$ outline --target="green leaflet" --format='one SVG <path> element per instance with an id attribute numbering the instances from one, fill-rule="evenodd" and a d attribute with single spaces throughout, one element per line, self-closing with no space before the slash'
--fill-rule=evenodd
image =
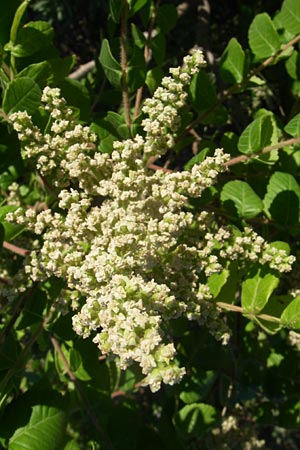
<path id="1" fill-rule="evenodd" d="M 106 39 L 104 39 L 102 45 L 100 53 L 99 59 L 104 71 L 107 78 L 111 84 L 115 87 L 120 87 L 122 75 L 122 70 L 121 66 L 118 62 L 113 56 L 111 52 L 109 41 Z"/>
<path id="2" fill-rule="evenodd" d="M 242 153 L 248 154 L 249 153 L 254 153 L 258 152 L 271 143 L 271 140 L 273 132 L 273 124 L 270 115 L 266 114 L 256 119 L 247 126 L 242 133 L 238 141 L 238 150 Z"/>
<path id="3" fill-rule="evenodd" d="M 243 218 L 252 218 L 258 215 L 263 209 L 263 203 L 259 196 L 256 194 L 249 184 L 243 181 L 237 180 L 226 182 L 226 184 L 223 187 L 221 193 L 221 199 L 225 208 L 226 208 L 226 204 L 233 202 L 239 216 Z"/>
<path id="4" fill-rule="evenodd" d="M 274 220 L 283 225 L 291 225 L 299 223 L 300 211 L 300 187 L 295 178 L 291 174 L 282 172 L 275 172 L 270 179 L 267 188 L 267 192 L 263 200 L 266 214 Z"/>
<path id="5" fill-rule="evenodd" d="M 221 77 L 227 82 L 233 84 L 242 82 L 245 74 L 245 53 L 236 38 L 232 38 L 229 42 L 224 51 L 221 57 L 220 70 Z"/>
<path id="6" fill-rule="evenodd" d="M 282 25 L 293 35 L 299 34 L 300 30 L 300 0 L 285 0 L 282 5 L 281 10 L 279 14 L 280 20 Z"/>
<path id="7" fill-rule="evenodd" d="M 281 322 L 284 327 L 298 329 L 300 328 L 300 296 L 298 296 L 286 307 L 281 316 Z"/>
<path id="8" fill-rule="evenodd" d="M 27 449 L 34 450 L 60 450 L 65 435 L 66 415 L 61 409 L 44 405 L 36 405 L 32 407 L 32 413 L 28 424 L 21 428 L 17 429 L 9 441 L 8 450 L 23 450 Z"/>
<path id="9" fill-rule="evenodd" d="M 286 60 L 285 65 L 287 71 L 291 78 L 295 80 L 299 80 L 300 78 L 300 55 L 298 51 L 294 50 L 290 57 Z"/>
<path id="10" fill-rule="evenodd" d="M 3 100 L 3 108 L 7 115 L 17 111 L 22 111 L 26 110 L 29 114 L 33 114 L 37 109 L 40 104 L 41 94 L 41 90 L 37 83 L 33 80 L 27 77 L 21 77 L 14 80 L 9 83 L 5 92 Z"/>
<path id="11" fill-rule="evenodd" d="M 294 137 L 299 137 L 300 135 L 300 113 L 299 113 L 291 119 L 285 127 L 284 129 L 286 132 Z"/>
<path id="12" fill-rule="evenodd" d="M 241 301 L 243 309 L 248 313 L 255 315 L 261 311 L 267 303 L 272 293 L 277 286 L 279 282 L 279 278 L 270 273 L 263 275 L 259 270 L 253 278 L 249 278 L 242 283 L 242 292 Z"/>
<path id="13" fill-rule="evenodd" d="M 202 403 L 192 403 L 185 406 L 176 413 L 174 417 L 174 423 L 183 434 L 185 436 L 200 436 L 206 432 L 213 427 L 217 420 L 217 413 L 216 409 L 212 406 L 208 404 Z"/>
<path id="14" fill-rule="evenodd" d="M 248 34 L 249 44 L 250 47 L 257 60 L 267 58 L 276 54 L 280 47 L 279 37 L 272 21 L 268 14 L 264 13 L 256 15 L 250 26 Z"/>

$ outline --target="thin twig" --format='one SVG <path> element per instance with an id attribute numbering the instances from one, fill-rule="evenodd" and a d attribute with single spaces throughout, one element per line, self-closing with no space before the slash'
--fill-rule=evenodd
<path id="1" fill-rule="evenodd" d="M 238 312 L 243 314 L 251 318 L 256 318 L 260 319 L 279 324 L 282 322 L 279 318 L 265 314 L 256 314 L 245 311 L 242 307 L 235 305 L 223 302 L 216 302 L 216 305 L 221 308 L 229 311 Z"/>
<path id="2" fill-rule="evenodd" d="M 95 68 L 95 60 L 91 60 L 86 63 L 79 66 L 78 68 L 68 75 L 68 78 L 79 80 L 83 78 L 90 72 Z"/>
<path id="3" fill-rule="evenodd" d="M 225 163 L 225 166 L 229 167 L 229 166 L 244 162 L 253 158 L 259 157 L 260 155 L 265 154 L 277 149 L 284 148 L 285 146 L 294 145 L 299 143 L 300 145 L 300 138 L 292 138 L 285 141 L 282 141 L 276 144 L 264 147 L 260 152 L 256 153 L 252 153 L 248 155 L 244 155 L 238 156 L 232 159 Z"/>
<path id="4" fill-rule="evenodd" d="M 20 247 L 10 243 L 6 241 L 4 241 L 2 245 L 3 245 L 4 248 L 13 252 L 14 253 L 24 257 L 30 253 L 30 250 L 26 249 Z"/>
<path id="5" fill-rule="evenodd" d="M 74 384 L 85 409 L 95 428 L 96 428 L 106 445 L 109 450 L 115 450 L 111 443 L 109 438 L 106 433 L 103 429 L 94 413 L 93 412 L 91 407 L 87 399 L 84 394 L 82 389 L 76 377 L 70 368 L 69 364 L 62 350 L 58 341 L 54 336 L 50 336 L 51 342 L 54 348 L 62 362 L 65 369 L 70 379 Z"/>
<path id="6" fill-rule="evenodd" d="M 150 47 L 150 45 L 151 41 L 158 10 L 160 4 L 160 0 L 157 0 L 151 20 L 149 25 L 147 37 L 144 50 L 144 58 L 147 66 L 151 58 Z M 134 120 L 138 117 L 140 110 L 141 103 L 143 94 L 143 86 L 142 86 L 137 90 L 136 97 L 134 113 Z"/>

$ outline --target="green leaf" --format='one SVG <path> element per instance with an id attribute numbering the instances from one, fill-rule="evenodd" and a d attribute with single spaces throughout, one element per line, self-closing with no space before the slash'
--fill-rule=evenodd
<path id="1" fill-rule="evenodd" d="M 51 74 L 51 67 L 48 61 L 42 61 L 42 62 L 29 65 L 17 74 L 17 78 L 21 78 L 26 77 L 36 81 L 40 86 L 40 87 L 44 87 L 47 83 L 47 81 Z"/>
<path id="2" fill-rule="evenodd" d="M 121 19 L 122 10 L 123 6 L 123 0 L 109 0 L 109 8 L 112 19 L 115 23 L 119 23 Z"/>
<path id="3" fill-rule="evenodd" d="M 34 54 L 44 48 L 48 47 L 52 42 L 54 37 L 54 33 L 53 28 L 48 22 L 42 21 L 36 21 L 27 23 L 18 33 L 16 43 L 12 46 L 10 50 L 13 55 L 17 57 L 26 57 Z"/>
<path id="4" fill-rule="evenodd" d="M 270 179 L 267 188 L 267 192 L 263 200 L 266 214 L 274 220 L 283 225 L 291 225 L 299 223 L 300 211 L 300 189 L 299 185 L 293 176 L 290 174 L 282 172 L 275 172 Z"/>
<path id="5" fill-rule="evenodd" d="M 9 242 L 13 240 L 18 236 L 24 231 L 26 230 L 26 227 L 23 225 L 15 224 L 8 222 L 3 221 L 2 224 L 4 228 L 5 233 L 4 240 Z"/>
<path id="6" fill-rule="evenodd" d="M 279 37 L 273 24 L 271 19 L 267 13 L 263 13 L 255 16 L 255 17 L 250 26 L 248 34 L 249 45 L 253 53 L 258 60 L 266 58 L 275 55 L 280 48 L 280 42 Z"/>
<path id="7" fill-rule="evenodd" d="M 32 325 L 33 324 L 42 321 L 44 308 L 46 307 L 47 302 L 47 298 L 46 293 L 40 290 L 35 289 L 30 295 L 30 297 L 26 298 L 26 302 L 21 314 L 19 320 L 17 324 L 17 329 L 20 330 Z"/>
<path id="8" fill-rule="evenodd" d="M 271 296 L 268 302 L 261 312 L 261 314 L 265 314 L 273 317 L 278 319 L 278 323 L 274 321 L 265 320 L 260 318 L 255 317 L 255 322 L 257 322 L 266 332 L 270 334 L 274 334 L 278 332 L 282 328 L 282 324 L 280 322 L 280 317 L 283 311 L 286 307 L 294 298 L 290 295 L 280 295 L 282 296 L 275 295 L 271 295 Z"/>
<path id="9" fill-rule="evenodd" d="M 63 449 L 64 450 L 80 450 L 80 446 L 79 445 L 75 440 L 70 440 L 72 441 L 69 441 Z"/>
<path id="10" fill-rule="evenodd" d="M 208 395 L 214 382 L 215 382 L 217 376 L 215 371 L 210 370 L 206 371 L 201 371 L 196 374 L 200 376 L 190 375 L 184 384 L 183 383 L 183 388 L 179 395 L 180 399 L 186 404 L 195 403 L 199 401 Z"/>
<path id="11" fill-rule="evenodd" d="M 135 46 L 141 49 L 143 49 L 146 43 L 146 38 L 144 35 L 135 24 L 131 23 L 131 32 L 134 42 Z"/>
<path id="12" fill-rule="evenodd" d="M 299 137 L 300 135 L 300 113 L 299 113 L 291 119 L 285 127 L 284 129 L 286 132 L 294 137 Z"/>
<path id="13" fill-rule="evenodd" d="M 110 49 L 109 41 L 106 39 L 104 39 L 101 48 L 99 59 L 104 71 L 107 78 L 111 84 L 115 87 L 120 87 L 121 83 L 122 75 L 122 70 L 121 66 L 118 62 L 113 56 Z"/>
<path id="14" fill-rule="evenodd" d="M 79 109 L 80 115 L 80 119 L 86 121 L 89 119 L 91 106 L 90 101 L 89 92 L 86 86 L 78 80 L 72 79 L 67 77 L 60 85 L 63 97 L 67 100 L 68 105 L 73 106 Z"/>
<path id="15" fill-rule="evenodd" d="M 208 286 L 213 297 L 216 298 L 219 294 L 223 286 L 224 286 L 228 279 L 230 275 L 230 273 L 228 269 L 223 269 L 223 271 L 219 273 L 215 273 L 210 276 L 208 280 Z"/>
<path id="16" fill-rule="evenodd" d="M 24 0 L 20 5 L 17 10 L 14 17 L 10 32 L 10 41 L 11 41 L 13 45 L 16 41 L 16 39 L 19 27 L 23 16 L 30 2 L 30 0 Z"/>
<path id="17" fill-rule="evenodd" d="M 260 312 L 264 307 L 267 303 L 272 293 L 277 286 L 279 282 L 279 278 L 272 274 L 268 273 L 263 276 L 259 270 L 253 278 L 249 278 L 242 283 L 242 290 L 241 301 L 243 309 L 248 313 L 252 314 L 256 314 Z"/>
<path id="18" fill-rule="evenodd" d="M 286 69 L 291 78 L 296 81 L 300 79 L 300 54 L 298 51 L 294 50 L 290 57 L 287 59 L 285 63 Z"/>
<path id="19" fill-rule="evenodd" d="M 144 57 L 144 53 L 142 49 L 135 47 L 134 52 L 131 58 L 128 62 L 128 67 L 127 76 L 126 80 L 128 88 L 130 92 L 134 92 L 145 83 L 146 73 L 146 65 Z"/>
<path id="20" fill-rule="evenodd" d="M 14 18 L 15 12 L 20 4 L 20 0 L 11 0 L 8 2 L 5 0 L 0 0 L 0 6 L 1 10 L 0 19 L 0 45 L 3 45 L 2 46 L 9 41 L 10 37 L 11 26 Z"/>
<path id="21" fill-rule="evenodd" d="M 157 24 L 160 30 L 164 33 L 166 34 L 174 28 L 177 22 L 178 16 L 176 6 L 171 4 L 165 4 L 167 5 L 163 5 L 158 9 L 157 18 Z"/>
<path id="22" fill-rule="evenodd" d="M 148 0 L 129 0 L 128 2 L 130 6 L 130 15 L 134 15 L 136 13 L 141 9 L 147 4 Z"/>
<path id="23" fill-rule="evenodd" d="M 222 189 L 221 194 L 221 199 L 226 209 L 226 203 L 233 202 L 240 217 L 248 219 L 257 216 L 263 209 L 263 203 L 259 196 L 256 194 L 249 184 L 243 181 L 238 180 L 234 180 L 226 183 Z"/>
<path id="24" fill-rule="evenodd" d="M 193 78 L 190 86 L 190 90 L 194 106 L 197 111 L 201 111 L 206 110 L 210 108 L 216 104 L 217 100 L 217 96 L 215 87 L 212 82 L 209 76 L 206 72 L 202 70 Z"/>
<path id="25" fill-rule="evenodd" d="M 33 80 L 27 77 L 21 77 L 17 78 L 10 82 L 4 94 L 3 103 L 3 108 L 6 114 L 10 114 L 17 111 L 22 111 L 26 110 L 29 114 L 33 114 L 37 109 L 40 104 L 41 96 L 41 90 L 37 83 Z"/>
<path id="26" fill-rule="evenodd" d="M 299 329 L 300 327 L 300 296 L 298 296 L 286 307 L 281 316 L 281 322 L 283 326 L 288 328 Z"/>
<path id="27" fill-rule="evenodd" d="M 266 114 L 256 119 L 247 126 L 240 136 L 238 143 L 238 150 L 242 153 L 249 154 L 258 152 L 271 143 L 271 140 L 273 132 L 273 125 L 272 120 L 270 116 Z"/>
<path id="28" fill-rule="evenodd" d="M 56 85 L 63 81 L 65 77 L 69 74 L 71 70 L 74 66 L 76 61 L 76 57 L 75 55 L 63 58 L 59 58 L 49 59 L 48 61 L 51 67 L 52 73 L 48 80 L 48 84 L 52 84 Z"/>
<path id="29" fill-rule="evenodd" d="M 147 72 L 147 73 L 145 82 L 149 89 L 151 95 L 153 95 L 153 94 L 156 89 L 160 84 L 164 74 L 163 70 L 159 67 L 155 67 L 151 69 Z"/>
<path id="30" fill-rule="evenodd" d="M 244 78 L 245 72 L 245 53 L 236 38 L 232 38 L 229 42 L 224 51 L 221 58 L 220 67 L 220 73 L 222 78 L 227 82 L 233 84 L 242 82 Z"/>
<path id="31" fill-rule="evenodd" d="M 216 409 L 212 406 L 208 404 L 200 403 L 192 403 L 185 406 L 176 413 L 174 417 L 174 423 L 176 427 L 180 431 L 186 436 L 195 436 L 199 437 L 208 431 L 216 424 L 217 418 L 217 413 Z"/>
<path id="32" fill-rule="evenodd" d="M 152 40 L 151 38 L 150 46 L 153 53 L 153 56 L 155 61 L 158 66 L 160 66 L 165 62 L 166 48 L 166 40 L 165 36 L 163 32 L 159 32 Z"/>
<path id="33" fill-rule="evenodd" d="M 66 415 L 62 410 L 55 407 L 51 407 L 44 405 L 36 405 L 32 407 L 32 413 L 29 421 L 27 425 L 16 430 L 15 432 L 9 441 L 8 450 L 24 450 L 28 449 L 33 450 L 60 450 L 62 447 L 65 435 L 66 419 Z"/>
<path id="34" fill-rule="evenodd" d="M 292 35 L 297 35 L 300 31 L 300 0 L 285 0 L 282 5 L 281 11 L 280 11 L 279 15 L 281 23 Z"/>

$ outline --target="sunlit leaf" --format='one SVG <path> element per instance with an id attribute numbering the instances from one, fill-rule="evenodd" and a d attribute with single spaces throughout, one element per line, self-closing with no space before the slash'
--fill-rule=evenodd
<path id="1" fill-rule="evenodd" d="M 286 307 L 281 316 L 281 322 L 283 326 L 288 328 L 299 329 L 300 327 L 300 296 L 298 296 Z"/>
<path id="2" fill-rule="evenodd" d="M 102 45 L 99 58 L 100 62 L 101 63 L 106 76 L 110 83 L 115 87 L 120 87 L 122 75 L 122 70 L 121 66 L 111 53 L 110 45 L 108 40 L 104 38 Z"/>
<path id="3" fill-rule="evenodd" d="M 273 23 L 271 19 L 267 13 L 263 13 L 255 16 L 255 17 L 250 26 L 248 34 L 249 40 L 249 44 L 252 51 L 257 59 L 263 59 L 272 56 L 276 54 L 280 47 L 280 42 L 279 37 Z"/>
<path id="4" fill-rule="evenodd" d="M 17 429 L 9 441 L 8 450 L 28 450 L 26 449 L 35 450 L 58 450 L 61 448 L 65 433 L 66 419 L 66 414 L 61 410 L 57 408 L 44 405 L 36 405 L 32 407 L 32 413 L 29 421 L 27 425 L 21 428 Z"/>
<path id="5" fill-rule="evenodd" d="M 299 34 L 300 28 L 300 0 L 285 0 L 282 5 L 282 7 L 279 15 L 281 23 L 290 33 L 294 35 Z"/>
<path id="6" fill-rule="evenodd" d="M 3 102 L 3 108 L 7 115 L 17 111 L 22 111 L 26 110 L 29 114 L 33 114 L 37 109 L 40 104 L 41 96 L 41 90 L 37 83 L 33 80 L 27 77 L 23 77 L 21 78 L 17 78 L 9 83 L 4 95 Z"/>
<path id="7" fill-rule="evenodd" d="M 286 132 L 294 137 L 299 137 L 300 135 L 300 113 L 299 113 L 291 119 L 285 127 L 284 129 Z"/>
<path id="8" fill-rule="evenodd" d="M 279 282 L 279 278 L 272 274 L 268 273 L 264 275 L 259 271 L 253 278 L 249 278 L 245 280 L 242 284 L 242 293 L 241 300 L 243 309 L 247 312 L 251 314 L 256 314 L 260 312 L 264 307 L 267 303 L 272 293 L 277 286 Z"/>
<path id="9" fill-rule="evenodd" d="M 248 183 L 240 180 L 234 180 L 226 183 L 223 187 L 221 193 L 221 199 L 226 209 L 226 203 L 233 202 L 234 206 L 235 206 L 239 216 L 245 218 L 252 218 L 258 215 L 263 209 L 263 203 L 259 196 L 257 195 Z"/>

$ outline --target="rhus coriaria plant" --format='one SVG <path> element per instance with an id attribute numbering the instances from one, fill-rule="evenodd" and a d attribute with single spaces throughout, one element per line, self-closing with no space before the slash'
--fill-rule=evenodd
<path id="1" fill-rule="evenodd" d="M 38 213 L 32 209 L 19 209 L 7 215 L 5 219 L 25 226 L 43 236 L 43 245 L 39 249 L 32 251 L 24 270 L 33 283 L 54 276 L 65 280 L 66 286 L 61 294 L 65 300 L 65 306 L 80 310 L 73 317 L 73 329 L 85 338 L 91 336 L 103 354 L 115 356 L 118 365 L 123 369 L 137 361 L 146 377 L 141 381 L 154 392 L 160 388 L 162 382 L 172 384 L 180 381 L 186 371 L 175 363 L 175 348 L 168 335 L 168 322 L 183 315 L 189 319 L 204 323 L 215 337 L 228 341 L 228 332 L 225 321 L 219 317 L 220 309 L 214 302 L 209 283 L 210 276 L 222 273 L 232 260 L 237 262 L 235 271 L 251 264 L 258 273 L 265 272 L 261 280 L 268 282 L 270 292 L 277 285 L 278 273 L 290 271 L 294 257 L 287 255 L 286 251 L 271 245 L 249 228 L 237 233 L 228 226 L 219 226 L 212 213 L 192 211 L 189 207 L 189 197 L 200 197 L 204 190 L 213 185 L 230 157 L 218 148 L 212 157 L 208 157 L 188 171 L 166 173 L 149 169 L 149 158 L 157 159 L 173 147 L 176 134 L 181 125 L 180 112 L 186 103 L 187 94 L 185 88 L 204 63 L 202 53 L 198 49 L 184 59 L 183 66 L 170 70 L 170 76 L 164 78 L 151 99 L 146 100 L 142 109 L 146 116 L 142 122 L 143 136 L 136 134 L 133 138 L 114 142 L 112 154 L 104 154 L 97 151 L 97 137 L 90 129 L 79 124 L 57 89 L 45 88 L 42 97 L 43 108 L 49 115 L 45 134 L 35 126 L 27 112 L 17 112 L 9 116 L 23 146 L 24 157 L 35 159 L 37 170 L 58 188 L 59 212 L 48 209 Z"/>
<path id="2" fill-rule="evenodd" d="M 6 25 L 0 33 L 0 74 L 2 105 L 0 112 L 0 227 L 1 257 L 0 392 L 0 448 L 43 450 L 107 449 L 112 450 L 192 450 L 196 448 L 234 450 L 297 448 L 300 444 L 299 428 L 300 308 L 299 264 L 300 206 L 300 135 L 299 84 L 300 0 L 284 0 L 280 5 L 255 13 L 245 4 L 221 34 L 218 2 L 211 1 L 212 41 L 205 40 L 207 33 L 193 34 L 193 41 L 185 34 L 185 20 L 194 29 L 205 24 L 202 6 L 161 0 L 111 0 L 101 3 L 92 0 L 84 13 L 76 0 L 72 11 L 63 0 L 55 13 L 50 1 L 25 1 L 7 6 Z M 93 60 L 78 67 L 75 56 L 61 57 L 54 44 L 55 28 L 72 22 L 75 14 L 91 25 L 100 8 L 107 19 L 94 34 L 102 39 L 93 46 Z M 83 29 L 79 41 L 90 39 Z M 236 38 L 230 35 L 231 27 L 236 27 Z M 239 16 L 248 28 L 237 25 Z"/>

